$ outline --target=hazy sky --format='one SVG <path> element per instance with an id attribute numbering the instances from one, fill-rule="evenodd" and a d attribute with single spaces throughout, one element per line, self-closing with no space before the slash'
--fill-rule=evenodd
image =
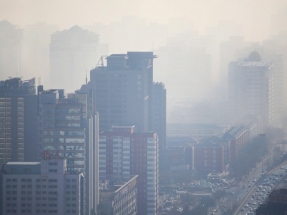
<path id="1" fill-rule="evenodd" d="M 57 24 L 62 28 L 68 28 L 76 24 L 81 25 L 88 25 L 97 22 L 107 23 L 120 21 L 123 16 L 137 16 L 141 18 L 147 19 L 148 22 L 167 23 L 169 19 L 177 17 L 186 19 L 191 22 L 196 29 L 203 32 L 206 27 L 215 26 L 219 20 L 231 20 L 243 25 L 244 33 L 247 39 L 265 39 L 270 32 L 270 26 L 271 16 L 278 13 L 281 9 L 287 6 L 287 0 L 177 0 L 179 1 L 171 0 L 99 0 L 0 0 L 0 20 L 6 19 L 12 23 L 20 25 L 31 24 L 44 21 L 50 24 Z"/>

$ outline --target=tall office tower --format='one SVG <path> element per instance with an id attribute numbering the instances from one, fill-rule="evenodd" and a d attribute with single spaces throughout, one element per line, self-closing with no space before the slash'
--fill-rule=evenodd
<path id="1" fill-rule="evenodd" d="M 99 146 L 100 162 L 100 178 L 104 179 L 108 179 L 114 176 L 121 176 L 138 175 L 137 182 L 137 214 L 144 215 L 154 215 L 157 213 L 158 203 L 158 139 L 156 133 L 150 133 L 146 132 L 142 133 L 134 133 L 134 126 L 114 126 L 111 131 L 105 131 L 100 133 L 100 142 Z"/>
<path id="2" fill-rule="evenodd" d="M 156 132 L 158 136 L 159 140 L 158 144 L 159 146 L 159 164 L 160 169 L 162 169 L 164 164 L 163 161 L 163 157 L 166 147 L 166 92 L 165 85 L 162 83 L 154 83 L 153 86 L 153 116 L 152 120 L 153 124 L 152 130 Z"/>
<path id="3" fill-rule="evenodd" d="M 37 144 L 37 98 L 35 88 L 35 81 L 34 79 L 23 81 L 19 78 L 12 78 L 4 81 L 0 81 L 0 164 L 3 164 L 9 161 L 36 161 L 37 157 L 35 151 Z"/>
<path id="4" fill-rule="evenodd" d="M 78 26 L 73 26 L 71 29 L 53 33 L 51 37 L 50 52 L 50 88 L 65 88 L 68 92 L 72 92 L 85 81 L 87 71 L 95 67 L 98 59 L 96 55 L 98 42 L 98 35 L 92 32 L 83 29 Z"/>
<path id="5" fill-rule="evenodd" d="M 151 52 L 129 52 L 126 54 L 113 54 L 107 57 L 107 66 L 99 66 L 90 71 L 90 86 L 94 91 L 95 95 L 95 106 L 100 115 L 100 131 L 109 130 L 114 125 L 135 125 L 138 132 L 149 131 L 152 129 L 152 114 L 153 67 L 153 60 L 156 56 Z"/>
<path id="6" fill-rule="evenodd" d="M 90 113 L 87 108 L 87 94 L 69 94 L 65 98 L 63 90 L 51 90 L 45 91 L 40 87 L 38 88 L 39 98 L 39 131 L 40 135 L 41 151 L 48 150 L 52 155 L 57 153 L 62 157 L 67 159 L 67 171 L 72 173 L 75 172 L 83 172 L 85 176 L 85 214 L 95 214 L 98 202 L 98 152 L 98 114 Z"/>
<path id="7" fill-rule="evenodd" d="M 21 64 L 20 60 L 21 52 L 21 48 L 22 30 L 19 29 L 6 20 L 5 20 L 0 21 L 0 76 L 0 80 L 2 79 L 6 79 L 9 77 L 19 77 L 21 74 Z"/>
<path id="8" fill-rule="evenodd" d="M 48 214 L 59 215 L 78 214 L 83 214 L 84 208 L 83 191 L 83 182 L 84 178 L 83 173 L 71 173 L 67 172 L 67 167 L 66 160 L 59 157 L 60 156 L 50 157 L 46 153 L 44 159 L 40 162 L 9 162 L 3 166 L 2 173 L 2 183 L 1 185 L 3 189 L 2 193 L 4 201 L 1 202 L 2 206 L 2 214 L 27 214 L 31 215 Z"/>
<path id="9" fill-rule="evenodd" d="M 259 115 L 263 117 L 263 122 L 265 125 L 272 122 L 274 113 L 274 80 L 273 76 L 272 63 L 265 61 L 261 60 L 259 53 L 254 51 L 244 60 L 234 61 L 229 64 L 229 72 L 228 83 L 229 87 L 228 92 L 228 99 L 230 111 L 229 113 L 231 118 L 230 118 L 232 122 L 241 118 L 248 114 L 255 115 L 253 116 Z"/>

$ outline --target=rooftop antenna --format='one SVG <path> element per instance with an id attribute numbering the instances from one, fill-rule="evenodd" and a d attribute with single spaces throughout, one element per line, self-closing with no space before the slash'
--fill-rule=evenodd
<path id="1" fill-rule="evenodd" d="M 87 69 L 86 71 L 86 85 L 87 83 Z"/>

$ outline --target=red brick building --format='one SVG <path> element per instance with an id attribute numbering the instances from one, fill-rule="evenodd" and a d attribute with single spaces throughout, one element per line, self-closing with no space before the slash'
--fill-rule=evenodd
<path id="1" fill-rule="evenodd" d="M 237 157 L 238 153 L 245 143 L 250 140 L 250 130 L 247 126 L 243 125 L 241 125 L 239 126 L 233 127 L 223 135 L 223 138 L 230 141 L 230 145 L 229 154 L 230 159 Z"/>
<path id="2" fill-rule="evenodd" d="M 194 145 L 194 164 L 195 168 L 198 172 L 207 174 L 210 173 L 220 173 L 224 171 L 224 147 L 220 144 L 216 143 L 209 139 L 204 139 L 199 142 L 199 144 Z"/>

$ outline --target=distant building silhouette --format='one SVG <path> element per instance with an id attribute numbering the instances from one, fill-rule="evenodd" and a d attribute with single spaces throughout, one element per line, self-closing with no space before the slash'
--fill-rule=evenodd
<path id="1" fill-rule="evenodd" d="M 28 77 L 35 77 L 38 85 L 42 85 L 49 86 L 50 82 L 50 48 L 51 34 L 57 30 L 57 26 L 48 24 L 46 23 L 41 22 L 31 25 L 26 25 L 23 29 L 23 38 L 21 42 L 22 43 L 21 50 L 21 76 L 25 78 Z"/>
<path id="2" fill-rule="evenodd" d="M 51 35 L 50 54 L 50 88 L 58 88 L 64 89 L 68 92 L 72 92 L 77 89 L 81 84 L 85 82 L 86 76 L 87 71 L 95 67 L 97 62 L 97 55 L 98 35 L 92 32 L 83 29 L 78 26 L 74 26 L 68 30 L 60 31 L 55 33 Z"/>
<path id="3" fill-rule="evenodd" d="M 274 77 L 272 69 L 272 63 L 262 60 L 258 52 L 254 51 L 244 60 L 234 61 L 229 64 L 228 85 L 228 98 L 230 119 L 232 123 L 233 122 L 249 114 L 256 116 L 261 115 L 263 119 L 263 122 L 265 125 L 273 121 L 274 115 Z"/>
<path id="4" fill-rule="evenodd" d="M 17 28 L 17 27 L 6 20 L 2 20 L 1 22 L 0 20 L 0 80 L 2 79 L 6 79 L 9 77 L 17 77 L 21 76 L 21 61 L 20 63 L 21 50 L 22 30 Z"/>

